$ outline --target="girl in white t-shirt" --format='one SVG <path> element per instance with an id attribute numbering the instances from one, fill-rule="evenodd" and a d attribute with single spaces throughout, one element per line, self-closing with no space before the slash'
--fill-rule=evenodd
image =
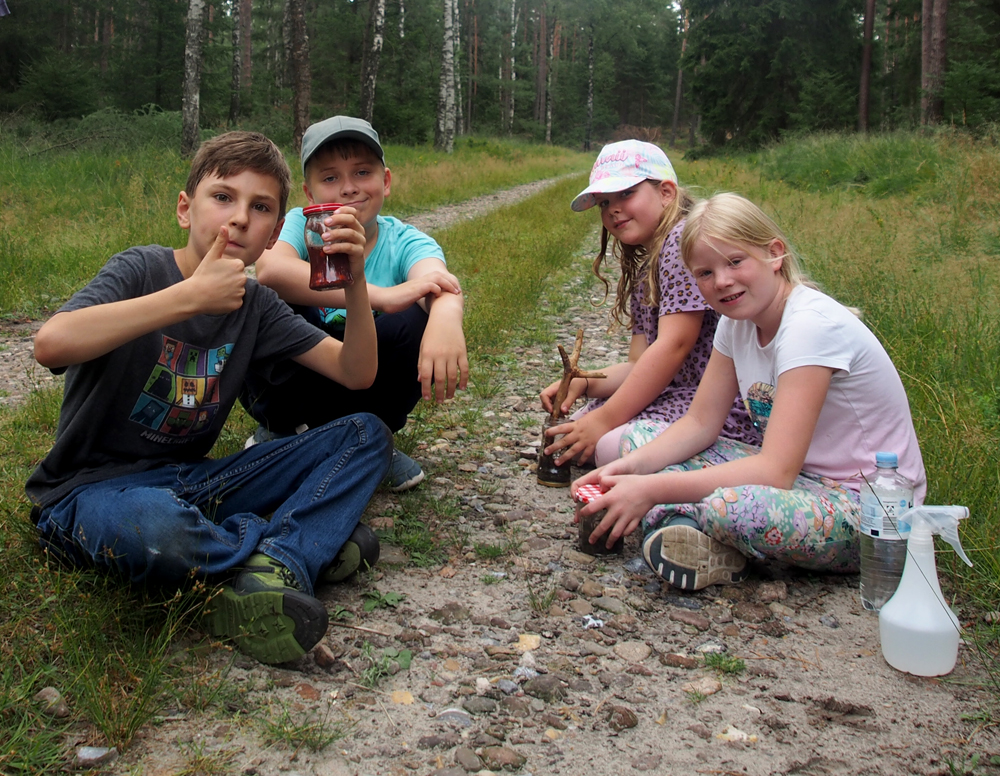
<path id="1" fill-rule="evenodd" d="M 719 194 L 693 207 L 681 241 L 681 254 L 709 305 L 721 315 L 710 360 L 688 413 L 653 440 L 645 439 L 641 423 L 622 441 L 634 449 L 624 457 L 589 473 L 574 484 L 597 483 L 606 493 L 583 509 L 584 514 L 607 508 L 607 514 L 590 539 L 611 544 L 643 523 L 643 555 L 656 574 L 680 589 L 696 590 L 711 584 L 737 582 L 746 576 L 746 557 L 776 560 L 807 568 L 854 573 L 859 568 L 859 486 L 873 474 L 876 451 L 896 451 L 900 472 L 915 484 L 915 504 L 923 503 L 926 478 L 905 392 L 894 366 L 878 340 L 852 312 L 804 280 L 788 241 L 775 224 L 755 205 L 736 194 Z M 738 392 L 763 438 L 760 448 L 720 437 L 718 433 Z"/>

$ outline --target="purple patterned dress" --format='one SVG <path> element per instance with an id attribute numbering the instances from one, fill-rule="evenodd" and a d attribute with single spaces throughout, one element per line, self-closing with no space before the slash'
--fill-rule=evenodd
<path id="1" fill-rule="evenodd" d="M 639 413 L 631 422 L 646 421 L 644 425 L 647 430 L 654 424 L 662 424 L 661 431 L 685 414 L 693 398 L 710 357 L 719 315 L 708 306 L 700 292 L 693 277 L 683 263 L 680 254 L 680 240 L 685 221 L 681 220 L 671 231 L 664 242 L 659 259 L 660 302 L 658 307 L 643 304 L 646 283 L 644 279 L 634 287 L 630 301 L 630 309 L 634 314 L 633 335 L 644 335 L 648 346 L 655 342 L 658 332 L 658 319 L 665 315 L 683 312 L 704 312 L 699 338 L 671 382 L 652 403 Z M 738 396 L 721 432 L 722 436 L 756 445 L 761 444 L 761 438 L 753 427 L 741 400 Z M 606 399 L 594 399 L 576 415 L 581 415 L 603 405 Z"/>

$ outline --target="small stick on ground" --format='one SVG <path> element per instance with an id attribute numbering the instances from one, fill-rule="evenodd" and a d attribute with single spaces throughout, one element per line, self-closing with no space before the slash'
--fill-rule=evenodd
<path id="1" fill-rule="evenodd" d="M 553 408 L 550 417 L 552 421 L 559 420 L 562 416 L 561 406 L 567 397 L 571 381 L 576 377 L 587 378 L 607 378 L 606 374 L 598 372 L 590 372 L 579 370 L 577 366 L 582 349 L 583 337 L 583 329 L 578 329 L 574 346 L 571 355 L 567 356 L 565 349 L 562 345 L 557 345 L 563 364 L 563 376 L 553 404 Z"/>

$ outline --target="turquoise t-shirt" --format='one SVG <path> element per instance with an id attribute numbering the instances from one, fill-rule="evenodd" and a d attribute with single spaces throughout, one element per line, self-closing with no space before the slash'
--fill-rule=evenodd
<path id="1" fill-rule="evenodd" d="M 370 285 L 386 288 L 406 283 L 409 270 L 419 261 L 426 258 L 437 258 L 445 262 L 443 251 L 435 240 L 411 225 L 405 224 L 394 217 L 377 215 L 378 236 L 375 246 L 365 261 L 365 273 L 367 281 Z M 295 208 L 287 213 L 279 238 L 293 247 L 303 261 L 308 261 L 304 232 L 306 220 L 302 208 Z M 346 319 L 346 311 L 339 308 L 321 308 L 322 317 L 327 324 L 343 324 Z"/>

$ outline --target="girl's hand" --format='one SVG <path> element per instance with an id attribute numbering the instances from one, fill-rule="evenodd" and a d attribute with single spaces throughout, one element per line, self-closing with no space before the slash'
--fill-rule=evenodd
<path id="1" fill-rule="evenodd" d="M 570 384 L 566 398 L 559 410 L 564 415 L 568 414 L 573 405 L 578 398 L 585 395 L 585 391 L 587 387 L 587 380 L 584 378 L 574 378 Z M 561 381 L 556 381 L 547 387 L 541 392 L 540 396 L 543 408 L 551 414 L 553 407 L 553 403 L 559 388 Z"/>
<path id="2" fill-rule="evenodd" d="M 594 545 L 605 536 L 605 545 L 610 549 L 621 537 L 631 534 L 639 525 L 643 517 L 657 502 L 650 493 L 649 478 L 643 475 L 610 475 L 603 471 L 599 478 L 601 486 L 608 489 L 603 495 L 580 509 L 580 516 L 586 516 L 606 508 L 607 512 L 588 540 Z M 577 487 L 586 478 L 581 478 L 573 485 Z"/>
<path id="3" fill-rule="evenodd" d="M 598 441 L 611 429 L 603 420 L 603 413 L 598 409 L 584 415 L 576 420 L 548 430 L 547 435 L 565 434 L 560 439 L 554 440 L 552 444 L 545 448 L 545 453 L 550 455 L 563 451 L 555 462 L 558 466 L 567 461 L 575 459 L 582 463 L 592 459 L 594 455 Z"/>

